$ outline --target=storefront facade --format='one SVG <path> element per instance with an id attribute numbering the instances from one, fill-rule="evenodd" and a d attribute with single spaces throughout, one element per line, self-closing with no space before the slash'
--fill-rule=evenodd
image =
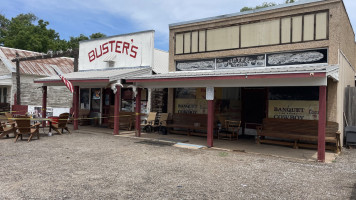
<path id="1" fill-rule="evenodd" d="M 156 73 L 162 73 L 167 69 L 168 57 L 169 53 L 154 49 L 154 31 L 139 32 L 80 42 L 78 72 L 67 74 L 64 77 L 74 85 L 73 104 L 73 108 L 72 112 L 76 115 L 75 119 L 88 118 L 91 120 L 91 124 L 100 125 L 115 128 L 113 133 L 118 134 L 119 130 L 119 126 L 117 120 L 120 112 L 135 112 L 136 103 L 139 102 L 141 108 L 140 113 L 147 113 L 150 109 L 150 103 L 149 99 L 150 93 L 147 89 L 141 90 L 136 90 L 136 87 L 131 83 L 124 80 L 128 77 L 142 75 L 150 75 L 153 71 Z M 35 83 L 42 83 L 44 87 L 51 86 L 64 85 L 57 75 L 56 76 L 35 80 Z M 74 120 L 74 128 L 78 129 L 78 120 Z M 136 102 L 136 96 L 141 96 L 141 100 Z M 80 113 L 89 113 L 84 116 Z M 165 69 L 161 66 L 165 64 Z"/>
<path id="2" fill-rule="evenodd" d="M 173 24 L 170 25 L 169 73 L 156 75 L 135 77 L 128 80 L 135 82 L 137 87 L 153 88 L 169 87 L 168 102 L 168 113 L 206 113 L 211 123 L 210 128 L 214 127 L 214 123 L 226 119 L 237 119 L 250 125 L 261 123 L 263 118 L 275 118 L 309 120 L 319 120 L 320 133 L 325 132 L 325 120 L 337 122 L 341 133 L 343 132 L 343 113 L 344 91 L 347 86 L 354 87 L 355 65 L 355 36 L 343 3 L 339 0 L 310 0 L 251 11 Z M 321 136 L 318 145 L 319 158 L 323 161 L 323 141 Z M 208 146 L 212 146 L 212 137 L 208 126 Z M 209 112 L 216 114 L 209 116 Z M 208 95 L 204 92 L 209 89 Z"/>

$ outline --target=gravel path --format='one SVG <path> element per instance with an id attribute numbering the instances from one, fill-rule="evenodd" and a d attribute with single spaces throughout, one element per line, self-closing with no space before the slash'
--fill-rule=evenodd
<path id="1" fill-rule="evenodd" d="M 43 137 L 39 140 L 34 140 L 29 143 L 22 141 L 13 144 L 13 139 L 0 139 L 0 199 L 356 199 L 356 150 L 344 150 L 342 155 L 334 163 L 328 164 L 294 161 L 265 156 L 234 152 L 228 152 L 212 150 L 195 150 L 179 148 L 159 143 L 143 143 L 142 140 L 114 136 L 106 134 L 80 133 L 75 133 L 70 135 L 66 134 L 61 136 Z"/>

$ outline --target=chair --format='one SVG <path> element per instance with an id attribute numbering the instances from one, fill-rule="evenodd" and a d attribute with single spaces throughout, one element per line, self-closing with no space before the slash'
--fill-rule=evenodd
<path id="1" fill-rule="evenodd" d="M 162 130 L 163 127 L 166 127 L 168 118 L 169 117 L 169 113 L 161 113 L 159 119 L 158 124 L 153 124 L 152 127 L 155 131 L 158 127 L 159 130 Z"/>
<path id="2" fill-rule="evenodd" d="M 58 124 L 51 123 L 51 128 L 55 130 L 59 135 L 60 133 L 60 135 L 64 133 L 64 128 L 68 133 L 72 134 L 71 133 L 68 128 L 67 125 L 68 119 L 70 115 L 68 114 L 70 113 L 63 113 L 59 115 Z M 58 130 L 58 129 L 62 129 L 62 133 Z"/>
<path id="3" fill-rule="evenodd" d="M 153 127 L 155 124 L 157 112 L 150 112 L 148 115 L 147 119 L 145 124 L 141 124 L 141 126 L 144 126 L 144 130 L 147 132 L 151 132 L 153 129 Z"/>
<path id="4" fill-rule="evenodd" d="M 15 120 L 12 118 L 14 118 L 12 114 L 13 113 L 7 112 L 6 111 L 5 115 L 7 119 L 7 124 L 15 124 Z"/>
<path id="5" fill-rule="evenodd" d="M 238 139 L 238 134 L 240 129 L 241 123 L 241 121 L 225 120 L 225 127 L 220 130 L 218 130 L 218 139 L 221 139 L 228 138 L 229 140 Z"/>
<path id="6" fill-rule="evenodd" d="M 8 138 L 9 136 L 10 133 L 14 133 L 14 136 L 16 136 L 16 134 L 15 123 L 9 124 L 4 123 L 0 124 L 0 139 L 6 135 Z"/>
<path id="7" fill-rule="evenodd" d="M 26 116 L 19 116 L 15 118 L 16 124 L 15 128 L 17 132 L 16 133 L 16 137 L 14 142 L 16 142 L 18 139 L 20 135 L 21 137 L 21 141 L 23 135 L 26 134 L 30 135 L 28 141 L 29 142 L 35 134 L 39 140 L 39 129 L 40 123 L 38 123 L 34 125 L 31 126 L 31 124 L 30 117 Z"/>

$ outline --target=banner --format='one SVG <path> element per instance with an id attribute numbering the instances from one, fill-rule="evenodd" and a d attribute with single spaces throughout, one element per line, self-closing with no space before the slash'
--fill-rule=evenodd
<path id="1" fill-rule="evenodd" d="M 317 101 L 298 101 L 292 100 L 294 101 L 288 100 L 269 100 L 268 107 L 268 118 L 292 119 L 303 120 L 318 120 L 319 106 L 319 102 Z"/>
<path id="2" fill-rule="evenodd" d="M 207 114 L 207 101 L 204 99 L 175 99 L 175 113 L 188 114 Z"/>

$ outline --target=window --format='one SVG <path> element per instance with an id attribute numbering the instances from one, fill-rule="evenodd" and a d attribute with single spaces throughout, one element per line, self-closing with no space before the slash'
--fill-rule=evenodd
<path id="1" fill-rule="evenodd" d="M 7 88 L 6 87 L 4 88 L 0 88 L 0 103 L 7 103 Z"/>
<path id="2" fill-rule="evenodd" d="M 328 11 L 322 11 L 324 12 L 302 14 L 275 19 L 272 19 L 241 24 L 238 24 L 221 27 L 209 28 L 178 33 L 175 34 L 175 54 L 185 54 L 223 50 L 254 47 L 294 43 L 328 39 Z"/>

